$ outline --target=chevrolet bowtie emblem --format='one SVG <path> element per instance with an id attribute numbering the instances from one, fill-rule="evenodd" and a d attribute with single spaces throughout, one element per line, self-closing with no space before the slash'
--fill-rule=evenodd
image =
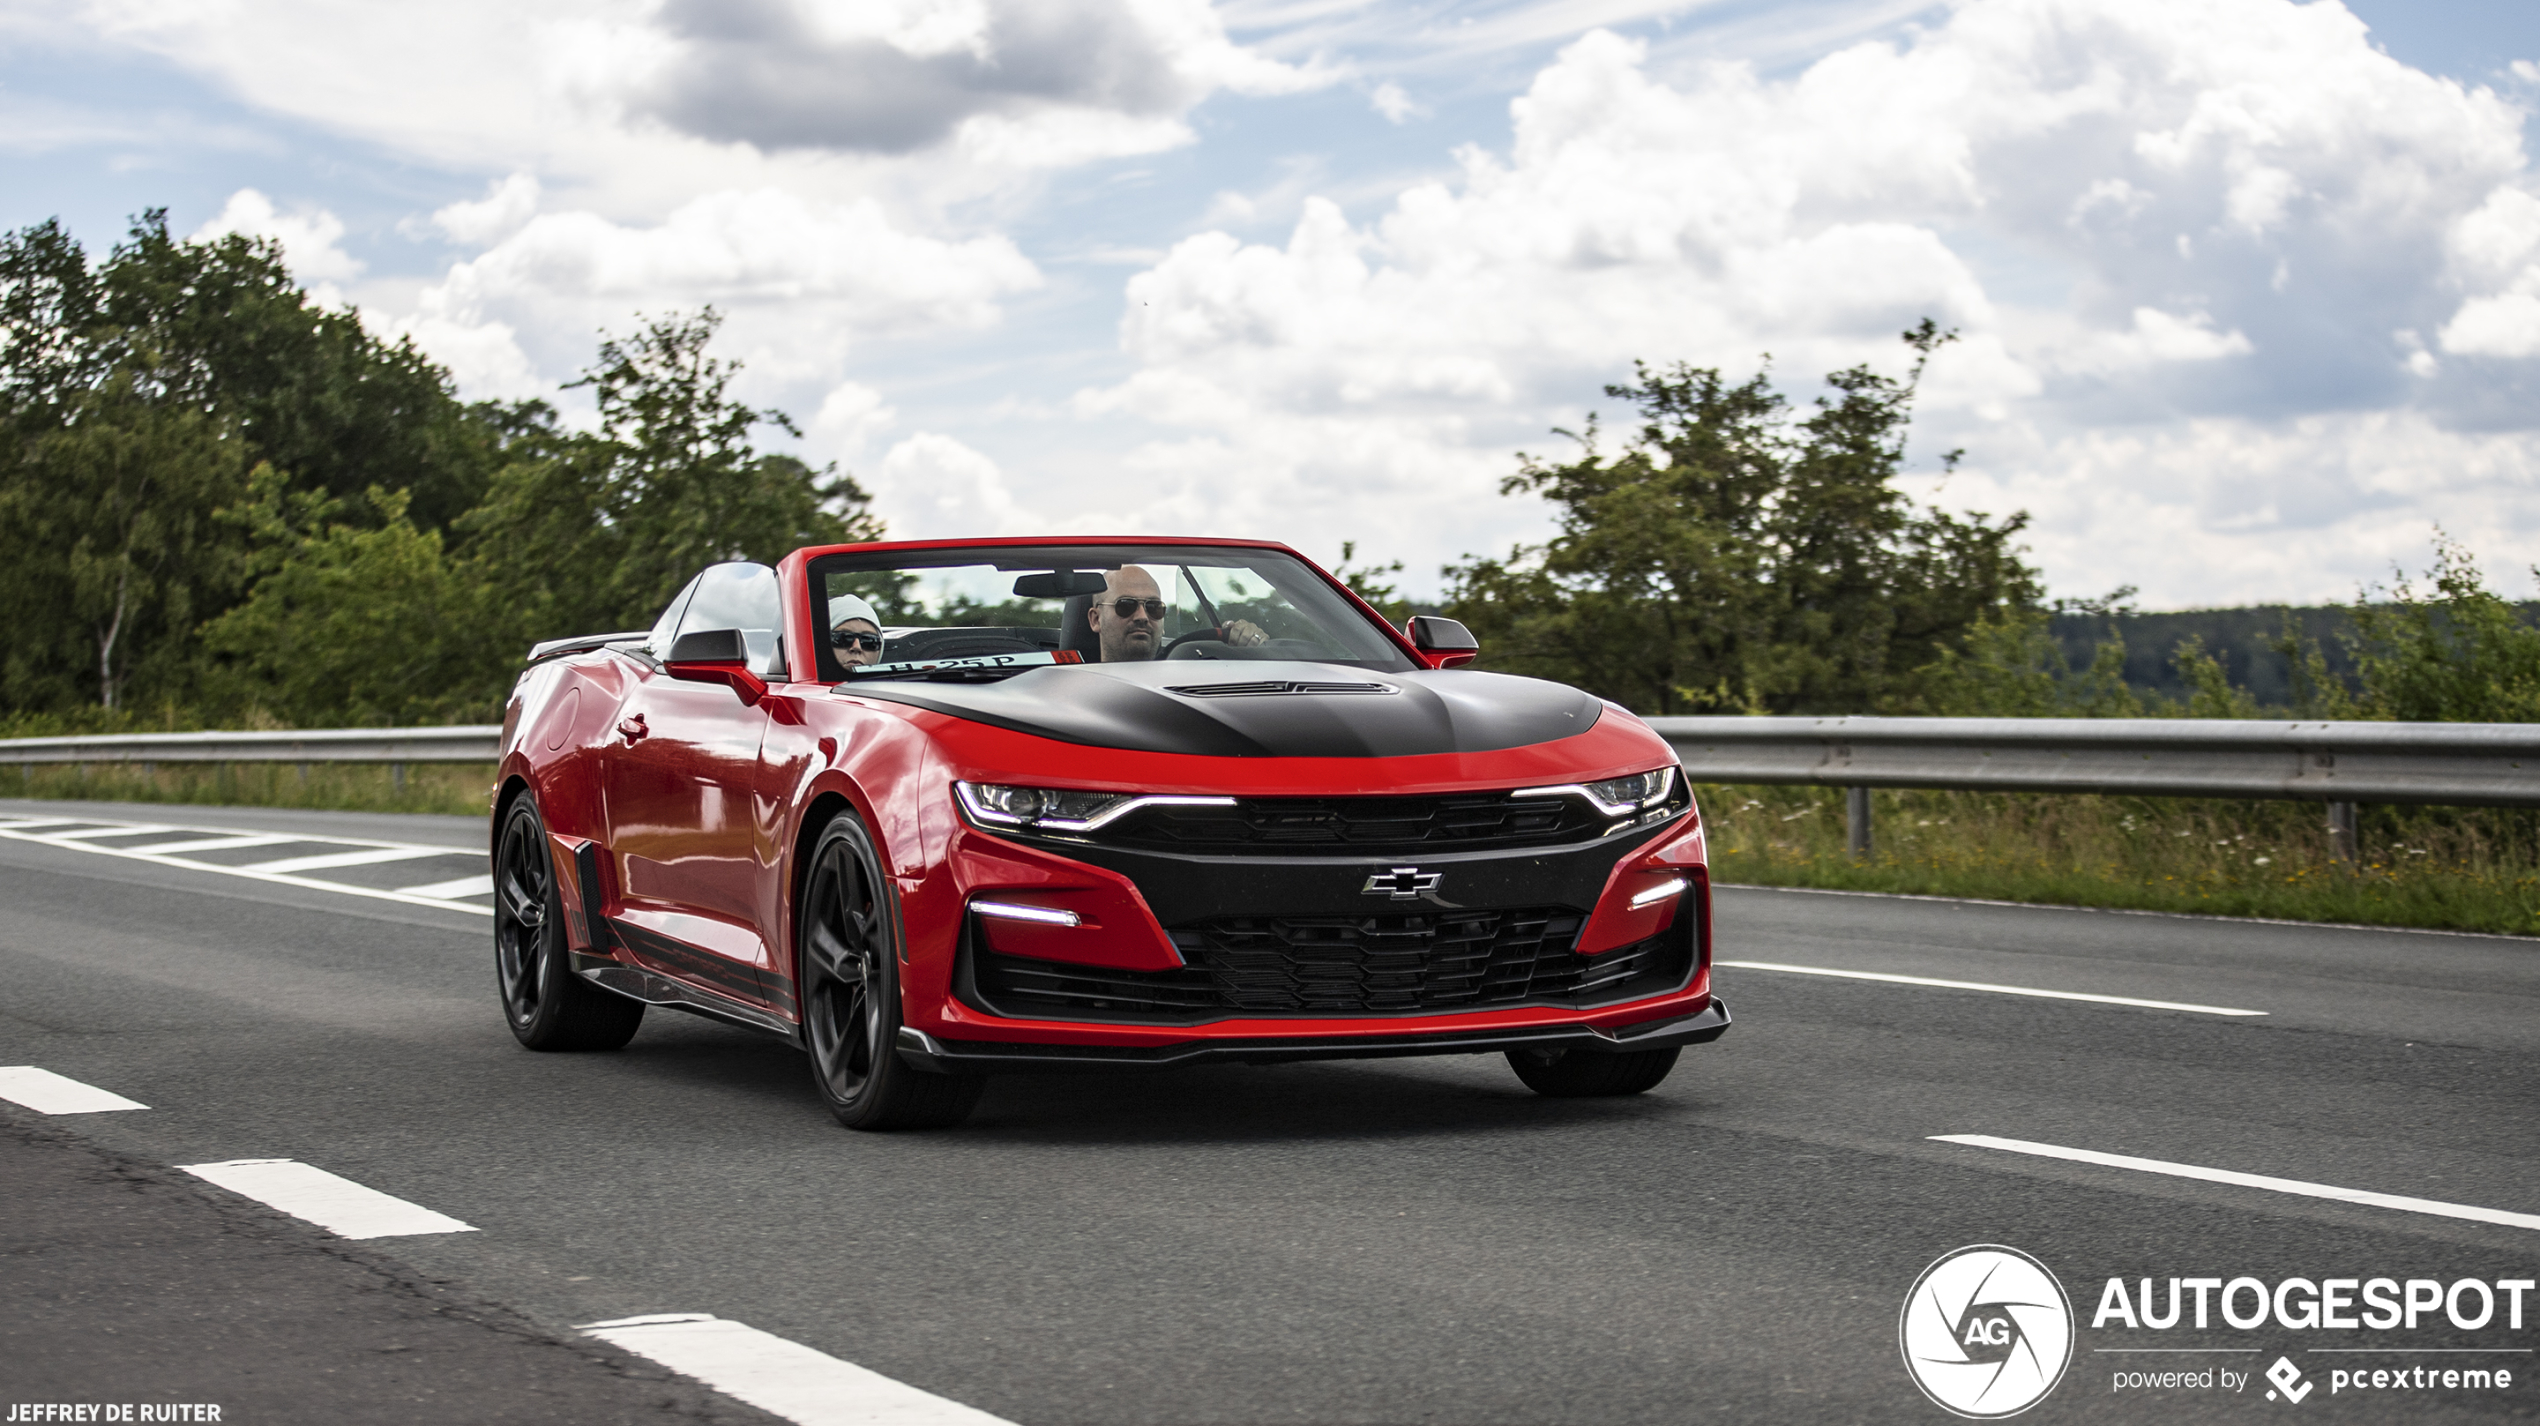
<path id="1" fill-rule="evenodd" d="M 1443 874 L 1435 872 L 1423 872 L 1415 867 L 1394 867 L 1388 871 L 1370 875 L 1362 888 L 1364 895 L 1384 895 L 1395 900 L 1412 900 L 1436 890 Z"/>

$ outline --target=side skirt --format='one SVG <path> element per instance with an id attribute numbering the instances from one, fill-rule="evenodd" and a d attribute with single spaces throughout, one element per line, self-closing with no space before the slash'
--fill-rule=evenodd
<path id="1" fill-rule="evenodd" d="M 797 1026 L 768 1011 L 638 967 L 577 953 L 574 957 L 576 974 L 610 991 L 649 1004 L 688 1011 L 731 1024 L 774 1034 L 793 1044 L 801 1042 Z"/>

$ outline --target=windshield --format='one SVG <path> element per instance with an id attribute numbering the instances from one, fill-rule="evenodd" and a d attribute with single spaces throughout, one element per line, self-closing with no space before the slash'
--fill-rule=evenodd
<path id="1" fill-rule="evenodd" d="M 1385 631 L 1300 560 L 1279 551 L 1201 546 L 1056 545 L 1037 547 L 870 551 L 814 560 L 810 572 L 822 679 L 926 676 L 992 677 L 1051 663 L 1144 661 L 1150 659 L 1243 661 L 1307 660 L 1402 673 L 1414 667 Z M 968 668 L 915 668 L 953 660 L 981 660 Z"/>

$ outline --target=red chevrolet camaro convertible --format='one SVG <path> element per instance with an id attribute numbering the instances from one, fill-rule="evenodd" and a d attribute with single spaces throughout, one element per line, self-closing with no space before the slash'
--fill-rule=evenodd
<path id="1" fill-rule="evenodd" d="M 1730 1018 L 1710 989 L 1710 899 L 1700 821 L 1669 746 L 1629 712 L 1563 685 L 1466 669 L 1476 645 L 1459 623 L 1419 616 L 1399 631 L 1324 570 L 1279 544 L 1238 540 L 1065 538 L 883 543 L 803 549 L 778 564 L 722 563 L 699 573 L 649 630 L 554 641 L 536 648 L 508 703 L 493 819 L 499 993 L 514 1034 L 533 1050 L 622 1047 L 650 1004 L 676 1007 L 783 1036 L 808 1052 L 815 1089 L 843 1124 L 867 1130 L 957 1123 L 994 1072 L 1498 1052 L 1535 1091 L 1558 1096 L 1633 1094 L 1658 1084 L 1685 1046 L 1719 1037 Z"/>

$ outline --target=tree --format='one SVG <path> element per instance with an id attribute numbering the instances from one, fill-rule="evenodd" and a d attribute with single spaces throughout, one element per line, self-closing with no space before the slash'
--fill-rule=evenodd
<path id="1" fill-rule="evenodd" d="M 151 402 L 126 371 L 100 389 L 68 399 L 55 427 L 23 441 L 0 473 L 0 526 L 11 533 L 0 585 L 18 628 L 0 665 L 0 684 L 12 705 L 73 703 L 83 682 L 107 710 L 121 706 L 135 664 L 155 658 L 162 664 L 189 657 L 183 638 L 236 584 L 236 562 L 224 545 L 216 513 L 244 491 L 246 448 L 224 424 L 203 413 Z"/>
<path id="2" fill-rule="evenodd" d="M 260 467 L 251 498 L 233 516 L 252 527 L 263 565 L 249 597 L 205 626 L 202 642 L 236 686 L 224 690 L 235 703 L 254 704 L 299 725 L 407 726 L 483 717 L 499 703 L 518 666 L 518 648 L 487 638 L 486 593 L 444 554 L 440 532 L 418 529 L 409 517 L 405 492 L 374 489 L 352 504 L 287 488 L 270 467 Z"/>
<path id="3" fill-rule="evenodd" d="M 1487 666 L 1570 681 L 1641 711 L 1865 712 L 1912 698 L 1920 673 L 1990 617 L 2037 602 L 2038 580 L 2012 543 L 2026 516 L 1999 521 L 1915 508 L 1891 482 L 1902 465 L 1914 389 L 1933 352 L 1952 339 L 1927 320 L 1903 336 L 1915 357 L 1901 381 L 1859 366 L 1829 376 L 1832 392 L 1797 419 L 1764 372 L 1733 386 L 1714 368 L 1636 366 L 1637 383 L 1606 388 L 1610 396 L 1636 403 L 1642 423 L 1622 451 L 1608 459 L 1591 419 L 1574 460 L 1555 466 L 1526 456 L 1502 492 L 1542 494 L 1558 508 L 1559 532 L 1543 546 L 1517 546 L 1506 560 L 1475 558 L 1448 570 L 1450 609 L 1482 638 Z"/>
<path id="4" fill-rule="evenodd" d="M 694 316 L 655 319 L 629 339 L 604 339 L 594 366 L 572 385 L 594 389 L 601 428 L 595 436 L 567 435 L 546 415 L 529 414 L 507 448 L 512 458 L 495 474 L 486 503 L 461 522 L 467 552 L 490 586 L 509 590 L 506 607 L 525 612 L 532 638 L 643 627 L 697 570 L 715 561 L 746 558 L 769 562 L 802 545 L 878 538 L 882 530 L 860 485 L 832 467 L 815 470 L 794 456 L 756 452 L 748 438 L 761 424 L 798 434 L 783 413 L 735 403 L 727 392 L 739 364 L 710 357 L 706 349 L 722 319 L 710 308 Z"/>
<path id="5" fill-rule="evenodd" d="M 2434 567 L 2426 573 L 2433 589 L 2423 593 L 2402 573 L 2384 603 L 2359 600 L 2348 609 L 2356 628 L 2351 643 L 2358 665 L 2361 710 L 2367 717 L 2415 721 L 2540 722 L 2540 632 L 2511 603 L 2485 587 L 2471 551 L 2437 531 Z"/>

